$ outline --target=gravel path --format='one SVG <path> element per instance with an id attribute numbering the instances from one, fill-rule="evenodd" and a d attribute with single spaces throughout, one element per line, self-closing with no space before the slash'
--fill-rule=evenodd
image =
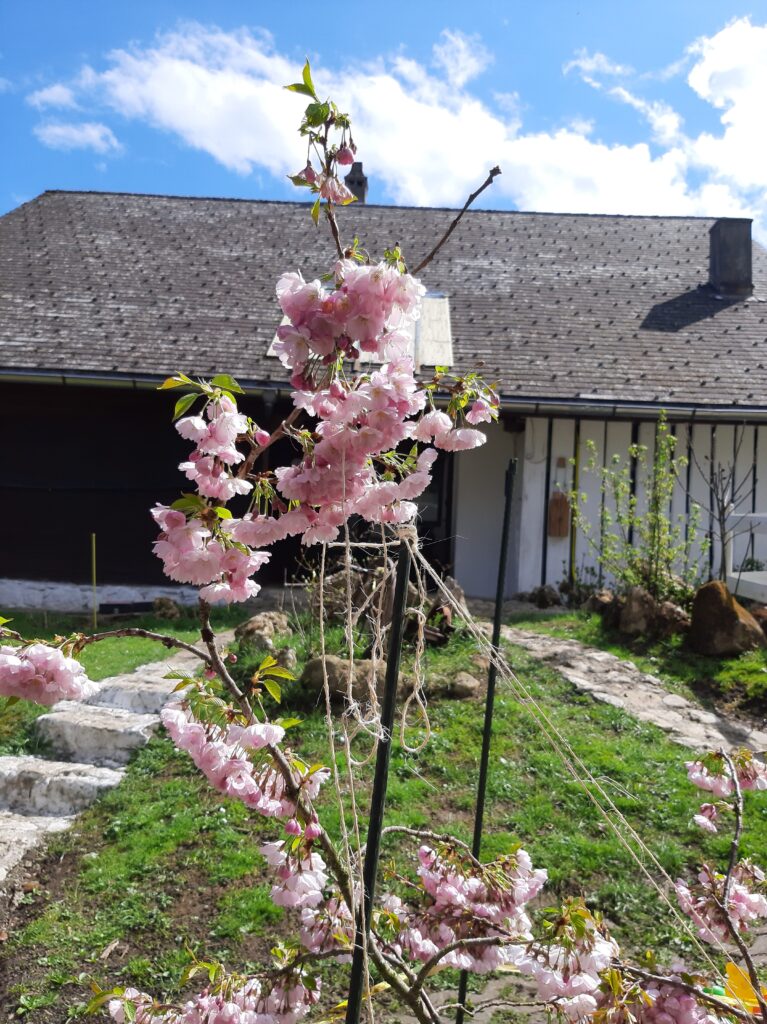
<path id="1" fill-rule="evenodd" d="M 502 627 L 502 638 L 522 648 L 535 658 L 551 666 L 580 691 L 588 692 L 596 699 L 622 709 L 639 720 L 652 723 L 665 731 L 671 740 L 696 751 L 747 746 L 756 751 L 767 751 L 767 733 L 749 724 L 730 719 L 716 712 L 707 710 L 680 695 L 668 692 L 661 680 L 654 676 L 640 671 L 632 662 L 623 660 L 610 653 L 587 647 L 577 641 L 559 638 L 513 627 Z"/>

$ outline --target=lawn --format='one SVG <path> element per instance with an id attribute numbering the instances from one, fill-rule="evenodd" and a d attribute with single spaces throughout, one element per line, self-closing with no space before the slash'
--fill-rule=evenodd
<path id="1" fill-rule="evenodd" d="M 644 637 L 630 638 L 604 626 L 601 616 L 578 611 L 567 614 L 542 612 L 520 614 L 508 618 L 509 625 L 570 639 L 610 652 L 623 659 L 633 661 L 638 668 L 659 677 L 671 689 L 704 703 L 713 703 L 726 712 L 741 712 L 763 717 L 767 711 L 767 649 L 759 649 L 731 658 L 716 658 L 697 654 L 689 649 L 680 635 L 665 639 L 655 639 Z"/>
<path id="2" fill-rule="evenodd" d="M 90 977 L 104 986 L 134 984 L 170 998 L 180 994 L 179 977 L 191 953 L 223 959 L 230 968 L 248 970 L 264 960 L 275 939 L 289 934 L 294 922 L 272 905 L 258 843 L 279 834 L 274 822 L 250 818 L 240 804 L 221 800 L 166 738 L 158 737 L 134 758 L 123 783 L 81 816 L 74 831 L 55 837 L 39 875 L 39 886 L 25 895 L 0 956 L 1 1009 L 43 1024 L 80 1019 Z M 567 893 L 581 895 L 605 912 L 619 940 L 636 952 L 652 947 L 665 957 L 690 952 L 687 940 L 649 892 L 631 859 L 606 826 L 585 793 L 569 777 L 525 710 L 503 687 L 497 699 L 483 856 L 490 858 L 520 840 L 550 876 L 546 904 Z M 724 858 L 727 836 L 707 837 L 688 823 L 699 802 L 684 773 L 685 751 L 669 742 L 661 731 L 577 692 L 552 671 L 514 649 L 514 663 L 524 681 L 643 838 L 673 878 L 688 871 L 701 856 Z M 470 838 L 483 713 L 482 700 L 439 701 L 430 706 L 433 734 L 426 751 L 416 757 L 393 745 L 387 821 L 452 831 L 464 839 Z M 323 714 L 301 702 L 293 744 L 310 758 L 328 758 Z M 470 637 L 458 634 L 446 648 L 428 651 L 428 674 L 442 677 L 471 666 L 476 651 Z M 759 861 L 767 862 L 767 799 L 748 793 L 744 848 Z M 339 812 L 329 787 L 322 799 L 323 819 L 332 833 L 339 831 Z M 297 644 L 301 661 L 316 650 L 316 635 L 307 630 Z M 342 996 L 342 974 L 326 967 L 327 982 Z M 239 662 L 242 673 L 259 653 L 243 650 Z M 361 772 L 360 793 L 364 806 L 370 767 Z M 330 631 L 330 647 L 340 643 L 340 631 Z M 452 984 L 455 978 L 445 971 L 439 984 Z M 299 698 L 287 688 L 285 705 Z M 382 863 L 389 861 L 394 845 L 387 846 Z"/>

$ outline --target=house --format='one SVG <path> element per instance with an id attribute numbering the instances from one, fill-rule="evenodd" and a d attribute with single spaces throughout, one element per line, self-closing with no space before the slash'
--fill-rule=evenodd
<path id="1" fill-rule="evenodd" d="M 155 391 L 158 381 L 180 369 L 197 376 L 229 371 L 246 387 L 245 410 L 263 425 L 275 425 L 290 406 L 285 371 L 269 350 L 280 318 L 273 285 L 283 270 L 300 268 L 308 278 L 326 271 L 333 254 L 325 230 L 313 228 L 305 204 L 120 194 L 52 191 L 0 217 L 0 386 L 4 444 L 0 488 L 7 523 L 0 537 L 0 605 L 39 604 L 69 608 L 87 605 L 92 533 L 97 539 L 97 572 L 103 600 L 158 594 L 164 579 L 150 549 L 155 531 L 146 510 L 156 501 L 172 501 L 184 479 L 174 469 L 189 447 L 171 429 L 169 396 Z M 427 549 L 437 563 L 450 568 L 471 595 L 493 594 L 507 459 L 518 458 L 508 592 L 558 580 L 591 558 L 586 541 L 570 526 L 549 537 L 548 508 L 553 492 L 568 489 L 590 439 L 607 458 L 635 441 L 652 446 L 658 411 L 665 408 L 682 450 L 738 460 L 737 473 L 753 477 L 752 507 L 767 511 L 767 252 L 751 240 L 750 221 L 737 219 L 568 215 L 477 210 L 467 213 L 438 258 L 423 271 L 428 306 L 413 350 L 424 374 L 439 363 L 459 372 L 477 367 L 500 387 L 503 414 L 482 450 L 446 458 L 422 507 Z M 343 235 L 357 234 L 372 254 L 398 241 L 414 266 L 452 222 L 455 210 L 356 205 L 339 212 Z M 279 581 L 298 549 L 290 549 L 270 570 Z M 702 478 L 689 481 L 695 498 L 708 507 L 707 486 Z M 577 485 L 596 501 L 596 483 L 580 470 Z M 684 512 L 690 496 L 680 487 L 670 512 Z M 752 552 L 767 558 L 767 537 Z M 272 459 L 291 458 L 287 443 Z M 735 564 L 749 541 L 742 537 Z"/>

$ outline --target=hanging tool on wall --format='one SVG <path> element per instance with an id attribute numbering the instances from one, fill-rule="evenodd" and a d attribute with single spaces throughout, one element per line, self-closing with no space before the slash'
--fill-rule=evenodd
<path id="1" fill-rule="evenodd" d="M 557 478 L 554 484 L 554 490 L 549 499 L 548 507 L 547 530 L 548 536 L 554 538 L 565 538 L 569 536 L 570 528 L 570 510 L 568 498 L 565 492 L 566 482 L 566 459 L 560 456 L 557 460 Z"/>

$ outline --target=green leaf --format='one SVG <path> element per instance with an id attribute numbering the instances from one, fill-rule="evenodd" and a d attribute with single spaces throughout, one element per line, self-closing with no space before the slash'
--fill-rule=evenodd
<path id="1" fill-rule="evenodd" d="M 319 127 L 325 124 L 330 115 L 330 109 L 327 103 L 314 102 L 308 105 L 305 112 L 306 123 L 312 127 Z"/>
<path id="2" fill-rule="evenodd" d="M 226 520 L 232 518 L 232 513 L 228 508 L 221 506 L 215 507 L 215 511 L 219 519 Z"/>
<path id="3" fill-rule="evenodd" d="M 194 382 L 188 377 L 181 373 L 175 375 L 166 379 L 158 388 L 158 390 L 162 390 L 174 388 L 185 385 L 194 385 Z"/>
<path id="4" fill-rule="evenodd" d="M 302 77 L 304 85 L 310 92 L 312 96 L 316 97 L 316 91 L 312 80 L 309 60 L 306 59 L 302 72 Z"/>
<path id="5" fill-rule="evenodd" d="M 296 678 L 286 669 L 278 665 L 277 667 L 269 668 L 264 671 L 263 674 L 275 678 L 280 678 L 292 681 Z"/>
<path id="6" fill-rule="evenodd" d="M 311 187 L 311 183 L 304 178 L 299 175 L 288 175 L 289 179 L 295 186 L 300 187 Z"/>
<path id="7" fill-rule="evenodd" d="M 93 1014 L 112 998 L 123 996 L 124 989 L 120 988 L 114 988 L 109 991 L 101 990 L 97 983 L 92 983 L 91 987 L 96 992 L 96 996 L 90 1000 L 86 1007 L 87 1014 Z"/>
<path id="8" fill-rule="evenodd" d="M 196 680 L 192 678 L 182 678 L 172 690 L 173 693 L 178 692 L 189 687 L 189 686 L 196 685 Z"/>
<path id="9" fill-rule="evenodd" d="M 298 718 L 278 718 L 274 723 L 287 730 L 296 726 L 302 724 L 302 720 Z"/>
<path id="10" fill-rule="evenodd" d="M 281 703 L 281 698 L 282 692 L 279 684 L 268 678 L 263 678 L 261 681 L 263 685 L 270 695 L 277 703 Z"/>
<path id="11" fill-rule="evenodd" d="M 173 417 L 174 422 L 186 413 L 191 407 L 199 396 L 194 393 L 190 393 L 182 396 L 176 403 L 174 408 Z"/>
<path id="12" fill-rule="evenodd" d="M 312 207 L 311 214 L 312 219 L 316 227 L 318 224 L 320 212 L 320 197 L 318 196 L 315 202 Z"/>
<path id="13" fill-rule="evenodd" d="M 192 511 L 197 511 L 205 506 L 205 502 L 199 495 L 187 493 L 184 493 L 181 498 L 175 500 L 170 507 L 174 510 L 187 512 Z"/>
<path id="14" fill-rule="evenodd" d="M 230 374 L 219 374 L 212 378 L 211 382 L 215 387 L 223 388 L 235 393 L 244 394 L 243 390 L 235 379 Z"/>
<path id="15" fill-rule="evenodd" d="M 124 1017 L 127 1022 L 134 1022 L 136 1019 L 136 1007 L 134 1003 L 130 1001 L 123 1002 Z"/>
<path id="16" fill-rule="evenodd" d="M 0 626 L 4 626 L 7 623 L 13 621 L 11 618 L 0 616 Z"/>
<path id="17" fill-rule="evenodd" d="M 305 95 L 315 98 L 315 94 L 302 83 L 294 83 L 284 87 L 286 90 Z"/>

